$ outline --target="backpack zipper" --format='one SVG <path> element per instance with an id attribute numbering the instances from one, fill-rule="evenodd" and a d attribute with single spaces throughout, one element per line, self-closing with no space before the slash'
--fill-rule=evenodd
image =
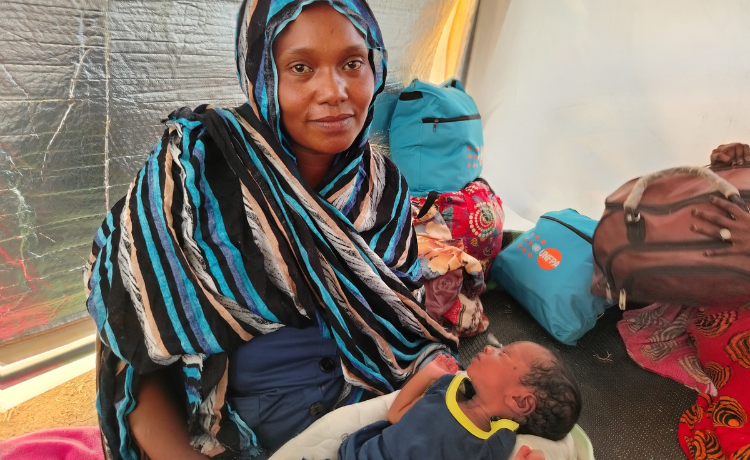
<path id="1" fill-rule="evenodd" d="M 433 123 L 433 132 L 435 132 L 438 123 L 446 123 L 464 121 L 472 120 L 481 119 L 480 114 L 476 114 L 472 115 L 466 115 L 457 117 L 447 118 L 442 118 L 426 117 L 422 119 L 422 123 Z"/>
<path id="2" fill-rule="evenodd" d="M 645 205 L 639 204 L 637 209 L 640 211 L 645 211 L 654 214 L 669 214 L 691 204 L 702 203 L 709 202 L 710 197 L 713 196 L 724 198 L 720 192 L 713 192 L 696 196 L 691 198 L 667 205 L 655 206 L 657 205 Z M 605 209 L 622 210 L 623 208 L 623 202 L 609 202 L 605 204 Z M 745 202 L 750 201 L 750 193 L 745 192 L 741 192 L 740 196 Z"/>
<path id="3" fill-rule="evenodd" d="M 700 267 L 663 266 L 659 267 L 651 267 L 633 272 L 627 277 L 623 283 L 623 287 L 621 290 L 621 296 L 626 292 L 632 290 L 632 286 L 635 281 L 636 276 L 655 272 L 676 275 L 704 274 L 708 272 L 711 274 L 723 273 L 732 275 L 750 281 L 750 276 L 747 272 L 743 270 L 724 267 L 708 267 L 710 268 Z"/>
<path id="4" fill-rule="evenodd" d="M 744 163 L 746 164 L 740 165 L 728 166 L 723 164 L 719 165 L 711 165 L 707 166 L 714 172 L 719 171 L 725 171 L 733 169 L 749 168 L 750 164 Z"/>
<path id="5" fill-rule="evenodd" d="M 572 226 L 560 220 L 553 217 L 543 215 L 540 218 L 548 220 L 553 221 L 562 225 L 575 233 L 586 241 L 590 244 L 593 244 L 593 239 L 584 233 Z"/>
<path id="6" fill-rule="evenodd" d="M 659 243 L 645 243 L 641 245 L 624 245 L 610 253 L 604 271 L 608 289 L 615 291 L 617 287 L 614 278 L 612 268 L 616 258 L 623 252 L 630 250 L 644 251 L 651 252 L 668 251 L 678 249 L 690 249 L 694 250 L 705 249 L 713 249 L 726 246 L 726 243 L 717 241 L 715 242 L 689 241 L 687 242 Z"/>

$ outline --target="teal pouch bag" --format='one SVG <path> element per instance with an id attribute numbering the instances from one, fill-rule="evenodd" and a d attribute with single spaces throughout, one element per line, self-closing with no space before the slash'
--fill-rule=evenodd
<path id="1" fill-rule="evenodd" d="M 415 80 L 400 94 L 391 122 L 389 136 L 391 158 L 405 176 L 412 196 L 425 196 L 431 191 L 442 193 L 459 191 L 480 175 L 482 168 L 483 135 L 480 115 L 473 99 L 466 93 L 458 80 L 452 79 L 440 85 L 436 85 Z"/>
<path id="2" fill-rule="evenodd" d="M 540 217 L 535 227 L 525 232 L 500 253 L 490 270 L 490 276 L 524 307 L 551 335 L 564 344 L 575 345 L 577 340 L 593 327 L 597 319 L 610 304 L 606 299 L 592 295 L 589 290 L 593 273 L 592 238 L 597 222 L 570 209 L 547 213 Z"/>

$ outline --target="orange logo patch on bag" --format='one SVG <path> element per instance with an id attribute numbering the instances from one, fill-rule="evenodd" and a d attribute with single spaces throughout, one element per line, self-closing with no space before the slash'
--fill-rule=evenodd
<path id="1" fill-rule="evenodd" d="M 483 155 L 482 157 L 483 150 L 483 146 L 475 147 L 469 145 L 467 147 L 469 152 L 468 157 L 469 162 L 467 164 L 467 168 L 469 169 L 473 168 L 482 167 L 483 163 Z"/>
<path id="2" fill-rule="evenodd" d="M 519 245 L 519 249 L 522 249 L 523 253 L 527 254 L 529 258 L 532 258 L 534 254 L 538 254 L 537 258 L 537 262 L 540 267 L 545 270 L 551 270 L 558 267 L 562 260 L 562 256 L 559 250 L 552 248 L 544 248 L 543 245 L 546 244 L 546 240 L 541 238 L 539 234 L 532 233 L 530 238 L 526 238 L 525 243 L 531 247 L 527 248 L 522 244 Z"/>
<path id="3" fill-rule="evenodd" d="M 546 248 L 540 252 L 537 261 L 539 265 L 542 269 L 549 270 L 554 269 L 558 267 L 562 260 L 562 256 L 560 252 L 556 249 L 552 248 Z"/>

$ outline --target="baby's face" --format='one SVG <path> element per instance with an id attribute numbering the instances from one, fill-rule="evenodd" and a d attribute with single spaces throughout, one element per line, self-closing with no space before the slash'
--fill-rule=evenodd
<path id="1" fill-rule="evenodd" d="M 520 379 L 528 373 L 533 362 L 538 360 L 551 359 L 552 355 L 548 350 L 541 346 L 532 342 L 515 342 L 501 348 L 487 346 L 473 358 L 467 369 L 467 373 L 477 393 L 505 395 L 509 394 L 520 385 Z"/>

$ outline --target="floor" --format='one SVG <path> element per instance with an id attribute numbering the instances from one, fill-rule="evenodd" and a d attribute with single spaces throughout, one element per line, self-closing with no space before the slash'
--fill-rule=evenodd
<path id="1" fill-rule="evenodd" d="M 53 428 L 97 425 L 97 416 L 95 406 L 95 390 L 94 371 L 92 370 L 68 382 L 23 403 L 7 411 L 0 412 L 0 441 L 9 439 L 33 432 Z"/>

